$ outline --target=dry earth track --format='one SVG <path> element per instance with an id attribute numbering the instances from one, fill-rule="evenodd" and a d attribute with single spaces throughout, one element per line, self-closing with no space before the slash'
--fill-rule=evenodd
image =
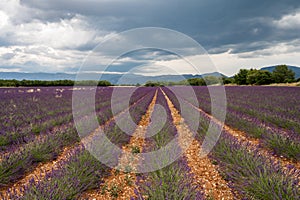
<path id="1" fill-rule="evenodd" d="M 134 192 L 136 179 L 136 174 L 129 171 L 135 171 L 140 159 L 141 158 L 137 155 L 132 154 L 132 149 L 137 147 L 141 153 L 144 145 L 145 145 L 145 141 L 144 137 L 146 133 L 148 126 L 150 122 L 150 118 L 155 106 L 157 95 L 157 90 L 146 112 L 143 116 L 132 136 L 128 144 L 123 146 L 122 149 L 124 153 L 120 157 L 118 166 L 116 168 L 119 170 L 113 169 L 111 171 L 111 176 L 104 179 L 104 182 L 98 189 L 89 191 L 81 195 L 80 199 L 91 199 L 96 200 L 108 199 L 106 200 L 115 199 L 130 199 L 130 197 L 136 196 Z M 117 190 L 112 191 L 114 187 Z"/>
<path id="2" fill-rule="evenodd" d="M 208 157 L 200 158 L 201 147 L 198 142 L 194 139 L 193 134 L 186 124 L 185 124 L 183 119 L 171 101 L 163 91 L 163 93 L 166 99 L 172 115 L 173 121 L 176 127 L 178 134 L 179 145 L 180 145 L 182 149 L 187 149 L 184 153 L 184 157 L 186 157 L 189 166 L 191 170 L 191 172 L 194 176 L 194 184 L 203 186 L 204 191 L 206 196 L 215 199 L 226 200 L 230 200 L 234 199 L 233 191 L 230 188 L 225 180 L 221 176 L 218 172 L 217 167 L 213 165 Z"/>

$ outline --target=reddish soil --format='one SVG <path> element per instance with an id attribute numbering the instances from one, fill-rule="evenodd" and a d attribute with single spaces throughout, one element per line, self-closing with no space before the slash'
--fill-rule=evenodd
<path id="1" fill-rule="evenodd" d="M 179 144 L 182 149 L 187 149 L 184 153 L 184 157 L 186 157 L 189 166 L 194 177 L 194 183 L 203 187 L 204 192 L 207 197 L 215 199 L 229 200 L 234 199 L 233 193 L 229 187 L 228 184 L 221 176 L 218 172 L 216 165 L 213 165 L 208 157 L 200 158 L 201 149 L 200 144 L 193 137 L 192 133 L 188 127 L 184 122 L 184 120 L 181 116 L 168 97 L 164 94 L 171 111 L 174 123 L 177 129 L 178 133 Z"/>
<path id="2" fill-rule="evenodd" d="M 145 143 L 144 136 L 147 130 L 147 128 L 150 122 L 150 118 L 153 111 L 157 96 L 157 91 L 145 114 L 139 123 L 128 144 L 123 146 L 122 149 L 124 152 L 120 157 L 118 166 L 116 168 L 120 170 L 112 169 L 111 172 L 111 176 L 104 179 L 104 183 L 100 185 L 99 189 L 88 191 L 81 195 L 80 199 L 94 199 L 92 200 L 100 199 L 98 200 L 107 199 L 130 199 L 130 197 L 135 197 L 134 189 L 136 188 L 135 181 L 136 183 L 136 175 L 134 172 L 138 163 L 140 159 L 139 156 L 131 153 L 133 148 L 138 148 L 140 152 L 141 152 Z M 126 168 L 133 172 L 123 172 L 127 171 Z"/>

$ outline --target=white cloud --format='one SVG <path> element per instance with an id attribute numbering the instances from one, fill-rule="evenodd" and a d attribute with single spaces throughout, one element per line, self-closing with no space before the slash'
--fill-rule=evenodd
<path id="1" fill-rule="evenodd" d="M 154 66 L 164 66 L 163 70 L 164 74 L 200 74 L 218 71 L 218 70 L 213 64 L 210 59 L 209 55 L 196 55 L 192 56 L 188 56 L 184 57 L 184 59 L 180 58 L 169 60 L 162 60 L 154 61 Z M 172 69 L 171 71 L 169 70 L 168 72 L 168 69 Z M 157 71 L 158 74 L 161 71 Z"/>
<path id="2" fill-rule="evenodd" d="M 87 17 L 79 14 L 63 13 L 58 14 L 66 17 L 51 18 L 50 21 L 42 18 L 48 15 L 48 10 L 41 10 L 34 8 L 27 7 L 20 2 L 20 0 L 2 0 L 0 3 L 0 39 L 14 45 L 45 45 L 54 48 L 61 48 L 70 49 L 79 48 L 83 46 L 96 44 L 111 32 L 97 29 L 91 26 Z"/>
<path id="3" fill-rule="evenodd" d="M 9 18 L 9 21 L 14 24 L 19 24 L 31 21 L 33 19 L 36 17 L 43 15 L 44 12 L 38 9 L 29 7 L 26 6 L 21 3 L 21 0 L 1 0 L 0 3 L 0 10 L 6 14 Z"/>
<path id="4" fill-rule="evenodd" d="M 277 20 L 274 20 L 273 22 L 275 26 L 281 29 L 299 29 L 300 27 L 300 11 L 292 14 L 284 15 L 281 19 Z"/>
<path id="5" fill-rule="evenodd" d="M 21 4 L 19 0 L 4 0 L 0 2 L 0 41 L 3 41 L 9 45 L 0 46 L 0 58 L 1 66 L 12 66 L 12 70 L 16 71 L 15 66 L 22 67 L 23 71 L 46 71 L 53 72 L 58 71 L 62 72 L 66 70 L 79 67 L 84 58 L 88 53 L 88 51 L 81 51 L 80 48 L 91 48 L 107 37 L 112 33 L 106 31 L 93 28 L 86 17 L 78 14 L 73 15 L 68 18 L 62 18 L 54 21 L 40 20 L 35 16 L 39 15 L 43 15 L 42 11 L 37 9 L 29 8 Z M 0 67 L 0 71 L 8 71 L 5 67 Z"/>
<path id="6" fill-rule="evenodd" d="M 2 66 L 12 66 L 12 68 L 18 67 L 22 67 L 22 71 L 27 72 L 31 71 L 42 72 L 64 72 L 68 68 L 79 67 L 87 52 L 85 54 L 79 51 L 73 50 L 66 51 L 54 49 L 50 47 L 46 46 L 38 46 L 33 45 L 29 46 L 18 46 L 4 47 L 0 47 L 0 56 L 1 54 L 0 61 Z M 7 54 L 14 55 L 10 59 L 6 59 L 2 56 Z M 0 71 L 4 71 L 1 66 Z"/>
<path id="7" fill-rule="evenodd" d="M 2 11 L 0 11 L 0 28 L 2 28 L 6 26 L 8 23 L 8 19 L 10 18 L 6 15 L 7 14 Z"/>
<path id="8" fill-rule="evenodd" d="M 215 65 L 217 66 L 220 72 L 230 76 L 236 73 L 239 68 L 244 68 L 248 69 L 252 68 L 256 68 L 258 69 L 265 66 L 272 66 L 280 64 L 286 64 L 290 65 L 299 66 L 299 62 L 300 52 L 299 48 L 296 50 L 297 47 L 293 47 L 288 44 L 282 44 L 275 45 L 272 47 L 254 52 L 250 52 L 234 54 L 227 52 L 219 54 L 215 54 L 209 55 Z"/>
<path id="9" fill-rule="evenodd" d="M 79 48 L 90 43 L 96 43 L 103 39 L 99 36 L 105 36 L 108 32 L 101 32 L 90 28 L 88 23 L 83 16 L 76 15 L 70 19 L 62 19 L 56 22 L 43 22 L 38 20 L 34 20 L 28 23 L 14 24 L 10 21 L 8 21 L 8 16 L 5 21 L 3 20 L 0 21 L 0 25 L 2 25 L 2 29 L 0 31 L 0 37 L 11 43 L 21 45 L 46 45 L 53 48 L 70 49 Z M 6 16 L 2 11 L 2 15 Z"/>
<path id="10" fill-rule="evenodd" d="M 123 30 L 128 27 L 136 27 L 144 25 L 158 25 L 169 27 L 171 21 L 164 21 L 164 17 L 169 14 L 159 2 L 146 6 L 137 0 L 133 0 L 125 3 L 120 0 L 89 1 L 84 4 L 79 1 L 44 1 L 0 0 L 0 71 L 30 71 L 63 72 L 74 71 L 79 67 L 90 50 L 101 41 L 115 33 L 107 30 Z M 260 15 L 256 18 L 251 18 L 244 21 L 245 26 L 249 27 L 249 33 L 251 37 L 258 36 L 257 43 L 247 39 L 247 33 L 244 38 L 239 36 L 234 40 L 229 40 L 224 43 L 231 42 L 231 44 L 220 46 L 214 45 L 214 49 L 208 50 L 213 54 L 209 56 L 221 72 L 230 75 L 236 73 L 239 68 L 256 67 L 281 63 L 299 65 L 300 40 L 290 39 L 295 37 L 300 26 L 300 11 L 285 15 L 276 21 L 270 16 Z M 167 39 L 158 34 L 149 33 L 126 38 L 116 38 L 115 43 L 103 47 L 92 55 L 89 61 L 90 66 L 89 70 L 94 70 L 103 63 L 111 62 L 112 56 L 130 47 L 138 48 L 139 40 L 148 40 L 150 44 L 165 44 L 169 47 L 186 53 L 183 55 L 193 55 L 194 50 L 185 41 L 175 37 Z M 131 63 L 135 65 L 149 63 L 140 68 L 149 74 L 168 74 L 171 68 L 179 73 L 198 73 L 191 65 L 173 55 L 161 55 L 154 51 L 135 56 L 123 57 L 115 61 L 114 65 L 123 66 Z M 189 60 L 196 63 L 202 73 L 217 71 L 211 68 L 210 60 L 201 56 L 187 56 Z M 189 26 L 184 26 L 179 23 L 180 18 L 176 18 L 178 25 L 173 27 L 191 34 Z M 269 34 L 265 27 L 272 28 L 272 35 L 264 36 L 265 31 Z M 213 34 L 208 37 L 209 32 L 205 33 L 207 38 L 216 38 L 211 41 L 219 39 Z M 197 26 L 192 23 L 194 29 L 204 27 L 200 22 Z M 232 28 L 230 34 L 240 31 Z M 159 19 L 159 23 L 152 22 Z M 160 14 L 160 9 L 164 14 Z M 213 32 L 222 33 L 214 30 Z M 156 17 L 151 19 L 152 15 Z"/>

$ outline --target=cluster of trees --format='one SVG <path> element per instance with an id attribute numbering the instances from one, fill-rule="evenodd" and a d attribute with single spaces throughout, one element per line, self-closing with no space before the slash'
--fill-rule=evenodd
<path id="1" fill-rule="evenodd" d="M 18 87 L 23 86 L 21 87 L 26 87 L 45 86 L 43 87 L 52 86 L 72 86 L 76 84 L 76 85 L 85 86 L 91 86 L 95 85 L 102 86 L 111 86 L 112 84 L 108 81 L 104 80 L 96 81 L 90 80 L 76 81 L 76 82 L 72 80 L 55 80 L 51 81 L 31 80 L 21 80 L 21 81 L 13 79 L 14 80 L 1 80 L 0 78 L 0 87 Z"/>
<path id="2" fill-rule="evenodd" d="M 225 77 L 209 76 L 205 76 L 207 77 L 199 78 L 192 78 L 187 80 L 189 85 L 196 86 L 201 86 L 212 85 L 221 84 L 223 80 Z"/>
<path id="3" fill-rule="evenodd" d="M 149 87 L 167 86 L 182 85 L 188 85 L 188 81 L 187 80 L 183 80 L 178 82 L 168 81 L 147 81 L 144 85 L 144 86 Z M 139 86 L 139 84 L 135 85 L 138 86 Z"/>
<path id="4" fill-rule="evenodd" d="M 211 76 L 207 76 L 203 78 L 193 78 L 177 82 L 167 81 L 150 81 L 146 82 L 145 86 L 149 87 L 166 86 L 181 85 L 185 85 L 202 86 L 218 84 L 222 83 L 223 79 L 223 77 Z"/>
<path id="5" fill-rule="evenodd" d="M 295 82 L 295 73 L 291 70 L 285 65 L 277 65 L 272 73 L 268 71 L 263 70 L 251 69 L 249 70 L 245 69 L 241 69 L 233 78 L 232 82 L 237 84 L 240 85 L 249 85 L 247 84 L 254 85 L 265 85 L 273 83 L 288 83 Z"/>
<path id="6" fill-rule="evenodd" d="M 203 86 L 221 84 L 221 83 L 226 84 L 250 85 L 265 85 L 273 83 L 289 83 L 293 82 L 300 81 L 300 79 L 295 80 L 295 74 L 292 70 L 288 69 L 288 66 L 284 65 L 277 65 L 272 73 L 268 71 L 264 70 L 250 69 L 251 70 L 245 69 L 241 69 L 237 74 L 232 77 L 224 77 L 208 76 L 201 78 L 193 78 L 185 80 L 178 82 L 158 82 L 150 81 L 145 84 L 145 86 L 161 86 L 182 85 Z"/>

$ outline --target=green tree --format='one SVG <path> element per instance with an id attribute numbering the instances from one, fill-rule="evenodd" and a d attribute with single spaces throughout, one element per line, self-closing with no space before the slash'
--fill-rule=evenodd
<path id="1" fill-rule="evenodd" d="M 105 80 L 102 80 L 98 81 L 97 87 L 98 86 L 111 86 L 112 85 L 109 81 Z"/>
<path id="2" fill-rule="evenodd" d="M 272 74 L 273 79 L 275 83 L 285 83 L 294 82 L 295 80 L 295 74 L 292 70 L 288 69 L 287 65 L 280 65 L 276 66 Z"/>
<path id="3" fill-rule="evenodd" d="M 149 81 L 148 80 L 145 84 L 146 87 L 157 87 L 161 85 L 159 82 Z"/>
<path id="4" fill-rule="evenodd" d="M 239 85 L 246 85 L 247 83 L 247 77 L 249 70 L 245 69 L 240 69 L 239 73 L 234 76 L 234 82 Z"/>
<path id="5" fill-rule="evenodd" d="M 24 79 L 20 81 L 18 80 L 12 79 L 14 80 L 1 80 L 0 78 L 0 86 L 17 87 L 22 86 L 27 87 L 46 86 L 73 86 L 75 82 L 72 80 L 55 80 L 51 81 L 33 80 L 26 80 Z M 103 86 L 109 86 L 113 85 L 108 81 L 104 80 L 99 81 L 91 80 L 84 80 L 82 81 L 76 81 L 76 85 L 87 86 L 96 86 L 94 85 Z"/>
<path id="6" fill-rule="evenodd" d="M 248 72 L 247 77 L 247 82 L 248 84 L 257 85 L 264 85 L 272 83 L 272 75 L 269 71 L 261 70 L 252 69 Z"/>
<path id="7" fill-rule="evenodd" d="M 209 85 L 220 84 L 223 82 L 221 80 L 223 79 L 221 77 L 213 76 L 207 76 L 205 77 L 204 78 L 204 79 L 206 83 L 206 85 Z"/>
<path id="8" fill-rule="evenodd" d="M 192 78 L 187 80 L 190 85 L 195 86 L 205 86 L 206 84 L 205 80 L 202 78 Z"/>
<path id="9" fill-rule="evenodd" d="M 229 84 L 234 83 L 234 79 L 230 77 L 222 77 L 223 84 Z"/>

